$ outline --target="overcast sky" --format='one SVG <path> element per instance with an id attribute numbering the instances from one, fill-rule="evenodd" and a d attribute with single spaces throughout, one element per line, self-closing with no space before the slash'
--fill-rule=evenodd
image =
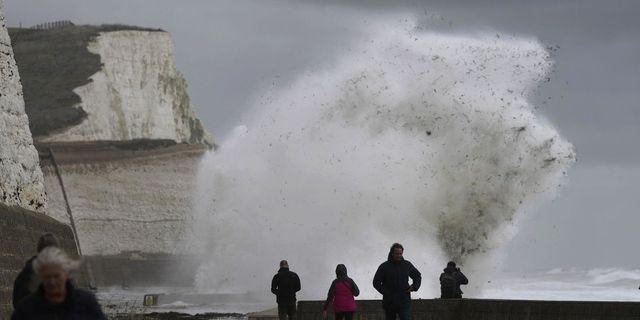
<path id="1" fill-rule="evenodd" d="M 508 1 L 388 1 L 384 0 L 334 1 L 148 0 L 5 0 L 6 19 L 9 26 L 29 26 L 47 21 L 70 20 L 78 24 L 120 23 L 161 28 L 171 33 L 175 42 L 178 68 L 184 73 L 196 112 L 210 132 L 219 140 L 242 121 L 242 114 L 266 89 L 283 87 L 303 72 L 331 64 L 358 37 L 367 20 L 391 13 L 422 16 L 432 29 L 442 32 L 494 32 L 498 34 L 537 38 L 546 46 L 558 46 L 553 82 L 542 88 L 537 97 L 540 110 L 576 148 L 579 161 L 569 173 L 569 183 L 556 200 L 528 219 L 510 247 L 510 254 L 507 266 L 516 269 L 542 269 L 555 266 L 600 267 L 611 266 L 640 267 L 640 255 L 635 255 L 637 228 L 640 224 L 640 190 L 637 186 L 640 177 L 640 1 L 563 1 L 559 0 L 539 1 L 522 0 Z M 537 259 L 523 259 L 523 252 Z"/>

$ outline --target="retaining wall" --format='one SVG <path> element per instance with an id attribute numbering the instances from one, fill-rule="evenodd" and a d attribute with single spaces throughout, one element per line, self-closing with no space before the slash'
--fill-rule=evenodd
<path id="1" fill-rule="evenodd" d="M 72 232 L 69 226 L 63 224 L 48 216 L 17 207 L 10 207 L 0 204 L 0 233 L 1 237 L 0 244 L 0 319 L 9 319 L 12 309 L 12 298 L 13 282 L 24 265 L 25 261 L 36 254 L 37 241 L 44 232 L 51 232 L 58 237 L 64 250 L 72 256 L 77 258 L 77 251 Z M 81 285 L 86 286 L 85 276 L 80 275 L 77 282 Z"/>

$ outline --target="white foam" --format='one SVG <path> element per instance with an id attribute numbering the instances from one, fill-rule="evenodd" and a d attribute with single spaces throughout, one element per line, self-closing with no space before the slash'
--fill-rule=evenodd
<path id="1" fill-rule="evenodd" d="M 555 129 L 534 113 L 528 97 L 539 81 L 545 78 L 552 65 L 548 52 L 534 39 L 508 39 L 485 35 L 447 35 L 424 32 L 393 19 L 368 26 L 371 38 L 346 55 L 333 68 L 307 73 L 288 88 L 274 92 L 257 102 L 245 125 L 237 128 L 218 150 L 207 155 L 200 169 L 194 244 L 211 256 L 196 275 L 199 288 L 219 292 L 242 292 L 267 288 L 279 260 L 286 259 L 303 280 L 303 297 L 318 298 L 325 294 L 337 263 L 344 263 L 368 299 L 378 297 L 369 284 L 379 263 L 385 260 L 391 243 L 398 241 L 405 245 L 405 255 L 426 275 L 438 274 L 448 259 L 455 259 L 477 276 L 500 261 L 498 248 L 516 232 L 518 216 L 555 191 L 567 167 L 574 161 L 573 147 L 559 136 Z M 431 297 L 437 292 L 434 277 L 425 277 L 424 288 L 417 296 Z"/>
<path id="2" fill-rule="evenodd" d="M 640 277 L 640 270 L 616 269 L 618 268 L 583 270 L 574 268 L 566 270 L 556 269 L 546 273 L 524 275 L 512 274 L 506 274 L 500 275 L 488 284 L 483 284 L 484 291 L 475 297 L 481 298 L 504 299 L 549 300 L 561 300 L 568 301 L 572 300 L 587 301 L 640 301 L 640 292 L 638 288 Z"/>

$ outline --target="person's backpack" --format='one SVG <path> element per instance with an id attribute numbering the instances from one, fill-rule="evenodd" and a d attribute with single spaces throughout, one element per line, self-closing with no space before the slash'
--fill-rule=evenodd
<path id="1" fill-rule="evenodd" d="M 454 273 L 443 273 L 440 278 L 441 292 L 441 298 L 454 298 L 458 296 L 457 291 L 457 280 Z"/>

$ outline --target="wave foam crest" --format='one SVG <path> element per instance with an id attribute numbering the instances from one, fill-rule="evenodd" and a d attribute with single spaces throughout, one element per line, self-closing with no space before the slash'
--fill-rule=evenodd
<path id="1" fill-rule="evenodd" d="M 547 51 L 537 41 L 522 39 L 503 39 L 487 36 L 457 36 L 420 32 L 413 28 L 381 26 L 371 28 L 371 40 L 343 58 L 333 69 L 305 74 L 289 88 L 275 93 L 257 104 L 246 126 L 238 127 L 234 134 L 204 160 L 200 173 L 196 236 L 212 257 L 198 275 L 199 286 L 220 291 L 257 289 L 267 286 L 279 259 L 288 259 L 293 270 L 300 274 L 309 295 L 320 296 L 332 278 L 336 263 L 346 263 L 351 276 L 366 289 L 378 264 L 383 261 L 392 242 L 399 241 L 405 245 L 405 254 L 425 275 L 425 295 L 432 295 L 437 289 L 432 280 L 447 260 L 453 259 L 463 264 L 489 255 L 511 235 L 518 213 L 554 191 L 568 166 L 575 160 L 572 148 L 552 127 L 536 115 L 529 99 L 532 89 L 549 73 L 552 63 Z"/>

